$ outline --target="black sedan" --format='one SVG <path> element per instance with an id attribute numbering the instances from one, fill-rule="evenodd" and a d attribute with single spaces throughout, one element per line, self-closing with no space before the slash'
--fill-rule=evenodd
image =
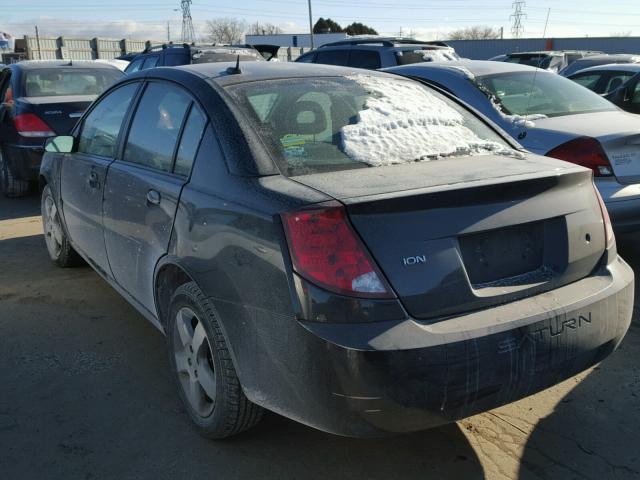
<path id="1" fill-rule="evenodd" d="M 84 259 L 167 337 L 169 359 L 185 409 L 201 433 L 214 439 L 230 436 L 254 426 L 265 408 L 326 431 L 355 437 L 420 430 L 502 405 L 544 389 L 599 362 L 618 346 L 629 327 L 633 305 L 633 272 L 617 253 L 610 221 L 587 168 L 524 152 L 496 128 L 448 96 L 416 82 L 380 72 L 316 65 L 243 62 L 153 69 L 131 75 L 107 91 L 85 114 L 71 135 L 50 140 L 41 170 L 42 208 L 46 245 L 51 259 L 64 268 Z"/>
<path id="2" fill-rule="evenodd" d="M 49 137 L 68 134 L 84 111 L 97 96 L 123 75 L 118 69 L 110 65 L 93 62 L 47 61 L 25 61 L 0 68 L 0 189 L 6 196 L 19 196 L 26 193 L 30 183 L 37 180 L 45 140 Z"/>

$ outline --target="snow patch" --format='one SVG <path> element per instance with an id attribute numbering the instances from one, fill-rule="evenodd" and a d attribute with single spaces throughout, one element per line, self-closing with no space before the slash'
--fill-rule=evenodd
<path id="1" fill-rule="evenodd" d="M 357 124 L 345 125 L 341 130 L 344 151 L 350 157 L 358 161 L 374 166 L 379 166 L 417 161 L 426 161 L 450 155 L 470 155 L 476 153 L 489 153 L 504 150 L 504 146 L 496 142 L 481 139 L 474 132 L 464 125 L 463 115 L 420 85 L 409 81 L 399 80 L 394 81 L 361 75 L 356 75 L 348 77 L 363 87 L 370 95 L 365 104 L 365 109 L 359 112 Z"/>

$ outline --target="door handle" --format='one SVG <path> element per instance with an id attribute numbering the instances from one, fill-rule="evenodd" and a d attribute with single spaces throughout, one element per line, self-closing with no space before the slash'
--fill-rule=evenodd
<path id="1" fill-rule="evenodd" d="M 96 172 L 92 171 L 89 176 L 87 182 L 90 187 L 94 189 L 95 189 L 99 188 L 100 184 L 98 175 Z"/>
<path id="2" fill-rule="evenodd" d="M 152 205 L 159 205 L 161 200 L 161 196 L 160 193 L 154 190 L 149 190 L 147 194 L 147 202 Z"/>

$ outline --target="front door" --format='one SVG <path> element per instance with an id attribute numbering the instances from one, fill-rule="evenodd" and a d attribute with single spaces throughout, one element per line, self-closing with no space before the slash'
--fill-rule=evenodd
<path id="1" fill-rule="evenodd" d="M 118 139 L 124 119 L 138 88 L 138 83 L 123 85 L 100 100 L 83 120 L 78 140 L 77 152 L 65 155 L 62 163 L 61 174 L 61 187 L 62 211 L 69 236 L 74 247 L 86 257 L 91 264 L 104 273 L 108 272 L 108 265 L 105 248 L 102 221 L 102 205 L 104 185 L 108 169 L 116 154 Z"/>
<path id="2" fill-rule="evenodd" d="M 115 161 L 109 168 L 104 195 L 104 221 L 106 250 L 112 274 L 118 284 L 149 311 L 154 312 L 153 277 L 157 262 L 167 251 L 179 198 L 183 185 L 187 182 L 190 166 L 185 168 L 193 159 L 199 140 L 190 133 L 195 129 L 201 133 L 205 122 L 205 117 L 187 92 L 175 85 L 161 82 L 150 82 L 143 93 L 130 127 L 122 158 Z"/>

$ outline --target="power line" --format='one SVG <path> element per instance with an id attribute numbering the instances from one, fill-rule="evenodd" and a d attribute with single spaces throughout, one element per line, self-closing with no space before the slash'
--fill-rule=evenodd
<path id="1" fill-rule="evenodd" d="M 523 12 L 523 8 L 526 6 L 526 2 L 523 0 L 515 0 L 512 5 L 514 9 L 514 13 L 509 16 L 513 19 L 513 24 L 511 29 L 512 37 L 515 38 L 520 38 L 524 30 L 524 27 L 521 22 L 522 18 L 526 18 L 526 13 Z"/>

